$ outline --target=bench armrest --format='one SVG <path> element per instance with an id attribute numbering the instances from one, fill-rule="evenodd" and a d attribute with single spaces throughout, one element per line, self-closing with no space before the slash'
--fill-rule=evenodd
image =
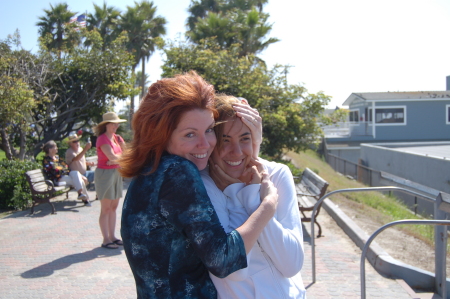
<path id="1" fill-rule="evenodd" d="M 48 190 L 54 189 L 54 187 L 55 187 L 53 182 L 50 180 L 45 180 L 45 183 L 48 185 L 49 189 Z"/>

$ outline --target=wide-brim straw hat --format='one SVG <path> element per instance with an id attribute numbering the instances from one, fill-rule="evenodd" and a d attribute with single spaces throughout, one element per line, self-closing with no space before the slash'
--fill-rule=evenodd
<path id="1" fill-rule="evenodd" d="M 128 121 L 124 119 L 120 119 L 115 112 L 108 112 L 104 114 L 103 115 L 103 121 L 98 124 L 99 126 L 103 124 L 110 123 L 119 123 Z"/>
<path id="2" fill-rule="evenodd" d="M 76 141 L 80 140 L 80 139 L 79 135 L 78 137 L 77 134 L 73 134 L 68 137 L 68 141 L 66 142 L 70 143 L 74 141 Z"/>

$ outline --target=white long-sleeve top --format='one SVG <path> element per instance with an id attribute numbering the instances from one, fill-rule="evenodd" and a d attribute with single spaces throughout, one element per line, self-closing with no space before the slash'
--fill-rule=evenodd
<path id="1" fill-rule="evenodd" d="M 235 272 L 222 279 L 210 274 L 212 280 L 218 292 L 218 298 L 306 298 L 306 293 L 300 273 L 304 261 L 303 238 L 294 182 L 289 168 L 283 164 L 262 160 L 264 166 L 270 175 L 270 179 L 278 190 L 278 206 L 275 215 L 266 226 L 252 249 L 247 256 L 248 267 Z M 221 223 L 225 231 L 229 232 L 243 224 L 258 207 L 260 203 L 259 184 L 246 185 L 242 183 L 229 185 L 223 192 L 217 188 L 208 171 L 204 169 L 201 173 L 207 191 Z"/>

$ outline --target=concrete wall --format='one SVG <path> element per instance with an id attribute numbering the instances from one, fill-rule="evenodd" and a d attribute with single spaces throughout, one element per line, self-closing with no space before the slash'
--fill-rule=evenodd
<path id="1" fill-rule="evenodd" d="M 366 166 L 381 171 L 386 172 L 405 179 L 443 192 L 450 193 L 450 160 L 401 151 L 401 148 L 394 144 L 361 144 L 360 156 Z M 423 202 L 419 212 L 424 213 L 429 215 L 433 214 L 433 205 L 430 203 Z M 411 207 L 415 204 L 414 199 L 408 198 L 405 203 Z M 415 146 L 412 143 L 407 146 Z M 398 197 L 405 199 L 402 195 Z"/>

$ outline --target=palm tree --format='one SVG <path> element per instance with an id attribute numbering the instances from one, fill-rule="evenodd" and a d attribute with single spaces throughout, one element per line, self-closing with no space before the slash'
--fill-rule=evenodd
<path id="1" fill-rule="evenodd" d="M 40 22 L 35 23 L 39 27 L 38 31 L 41 37 L 44 41 L 45 46 L 50 50 L 56 50 L 58 54 L 58 57 L 61 57 L 61 52 L 69 49 L 79 42 L 79 37 L 75 34 L 71 34 L 70 30 L 71 26 L 69 24 L 71 17 L 78 13 L 69 10 L 67 3 L 60 3 L 55 6 L 50 4 L 51 10 L 43 9 L 46 15 L 39 17 Z"/>
<path id="2" fill-rule="evenodd" d="M 113 6 L 107 6 L 105 2 L 102 7 L 94 4 L 94 8 L 95 12 L 93 14 L 89 13 L 87 16 L 87 29 L 92 31 L 95 27 L 98 30 L 103 40 L 103 45 L 102 50 L 105 50 L 106 46 L 110 44 L 118 35 L 118 28 L 119 19 L 121 12 Z"/>
<path id="3" fill-rule="evenodd" d="M 165 27 L 166 19 L 159 16 L 155 17 L 156 8 L 153 3 L 146 0 L 142 0 L 141 2 L 136 2 L 134 7 L 127 6 L 127 11 L 121 16 L 120 29 L 127 32 L 129 40 L 127 47 L 128 51 L 134 55 L 135 59 L 132 69 L 134 75 L 136 66 L 141 62 L 142 70 L 142 76 L 141 80 L 144 81 L 145 67 L 145 63 L 153 53 L 158 39 L 167 32 Z M 130 106 L 130 110 L 131 117 L 134 112 L 134 100 L 132 97 Z M 144 92 L 144 88 L 142 85 L 142 95 Z"/>
<path id="4" fill-rule="evenodd" d="M 233 28 L 234 22 L 229 18 L 219 13 L 210 12 L 207 17 L 198 20 L 193 30 L 186 32 L 187 35 L 193 42 L 198 43 L 200 40 L 207 39 L 214 37 L 214 42 L 219 45 L 221 49 L 228 48 L 237 41 L 237 37 L 238 31 Z"/>
<path id="5" fill-rule="evenodd" d="M 277 38 L 265 38 L 272 28 L 272 25 L 267 23 L 269 15 L 262 12 L 263 6 L 269 1 L 265 0 L 194 0 L 189 8 L 190 16 L 188 19 L 188 25 L 190 29 L 186 34 L 192 42 L 197 43 L 204 39 L 214 39 L 213 43 L 223 49 L 227 49 L 233 46 L 233 44 L 239 44 L 241 48 L 239 55 L 244 56 L 251 54 L 257 54 L 266 49 L 269 45 L 279 41 Z M 263 62 L 261 59 L 257 58 L 258 61 Z"/>
<path id="6" fill-rule="evenodd" d="M 135 88 L 136 87 L 141 87 L 142 91 L 141 94 L 140 99 L 141 101 L 144 95 L 145 95 L 145 91 L 148 87 L 149 83 L 150 83 L 148 74 L 142 73 L 141 71 L 137 71 L 136 74 Z"/>
<path id="7" fill-rule="evenodd" d="M 264 13 L 259 12 L 254 9 L 245 15 L 244 26 L 240 27 L 239 41 L 238 41 L 241 45 L 242 50 L 240 54 L 242 56 L 246 56 L 249 54 L 256 54 L 260 53 L 264 50 L 270 45 L 279 41 L 279 38 L 269 38 L 265 41 L 265 37 L 271 30 L 273 25 L 266 23 L 269 15 Z"/>
<path id="8" fill-rule="evenodd" d="M 195 28 L 197 22 L 202 19 L 206 18 L 209 13 L 225 13 L 231 10 L 236 9 L 242 11 L 249 11 L 256 7 L 260 13 L 263 11 L 263 6 L 268 3 L 268 0 L 192 0 L 192 1 L 188 9 L 190 15 L 187 20 L 187 25 L 191 31 Z"/>
<path id="9" fill-rule="evenodd" d="M 237 9 L 233 9 L 226 12 L 218 12 L 220 13 L 209 12 L 206 17 L 198 19 L 193 30 L 187 31 L 187 35 L 193 43 L 198 43 L 200 40 L 214 38 L 214 42 L 223 49 L 228 49 L 234 44 L 239 44 L 241 49 L 238 56 L 247 56 L 250 54 L 257 54 L 266 49 L 269 45 L 279 41 L 277 38 L 270 38 L 266 39 L 266 35 L 271 31 L 273 25 L 266 23 L 269 15 L 258 11 L 254 9 L 247 11 Z M 259 58 L 258 60 L 262 62 Z"/>
<path id="10" fill-rule="evenodd" d="M 192 2 L 188 9 L 190 16 L 188 17 L 187 24 L 192 31 L 195 28 L 197 21 L 206 17 L 209 12 L 217 13 L 223 10 L 223 1 L 217 0 L 192 0 Z"/>

